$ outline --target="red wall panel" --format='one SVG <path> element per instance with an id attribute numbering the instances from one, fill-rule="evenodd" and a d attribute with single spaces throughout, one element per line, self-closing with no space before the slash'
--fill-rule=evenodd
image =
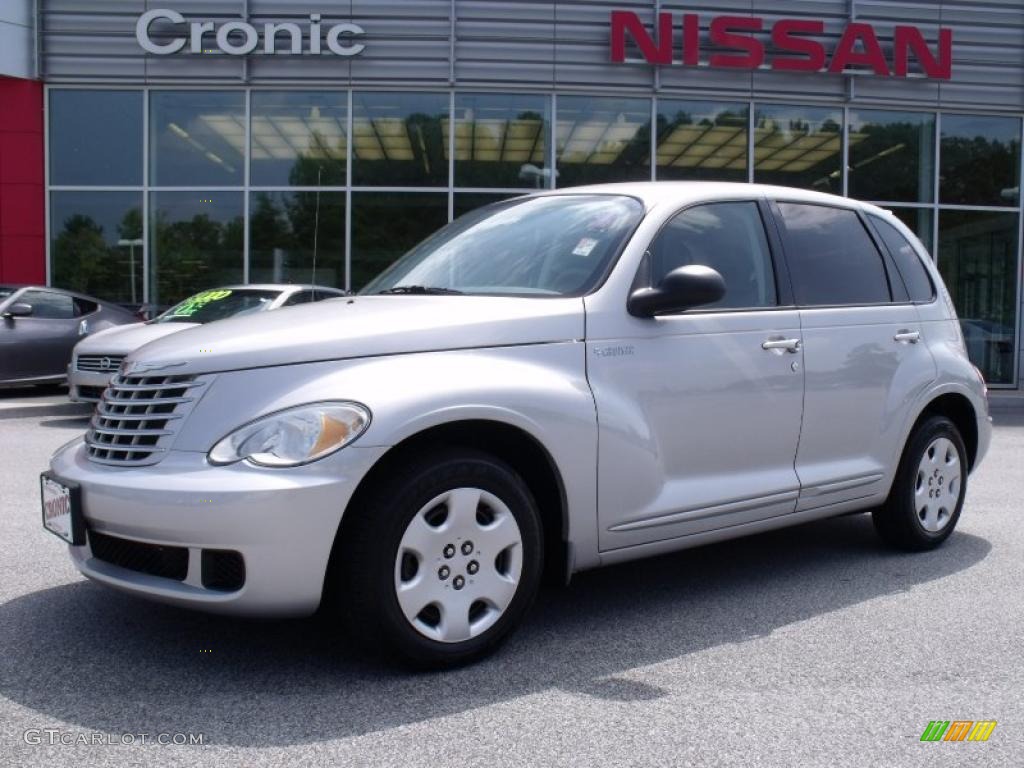
<path id="1" fill-rule="evenodd" d="M 43 283 L 45 279 L 45 196 L 43 133 L 43 83 L 35 81 L 0 77 L 0 282 L 19 283 Z"/>

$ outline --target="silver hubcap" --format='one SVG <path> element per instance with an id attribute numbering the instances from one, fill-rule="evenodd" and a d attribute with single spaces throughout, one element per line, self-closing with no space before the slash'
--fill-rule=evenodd
<path id="1" fill-rule="evenodd" d="M 457 488 L 441 494 L 422 507 L 411 520 L 402 538 L 395 561 L 394 580 L 398 603 L 405 617 L 418 632 L 434 640 L 450 643 L 465 641 L 484 632 L 500 618 L 516 594 L 522 569 L 522 538 L 517 522 L 508 507 L 496 496 L 478 488 Z"/>
<path id="2" fill-rule="evenodd" d="M 946 437 L 938 437 L 930 444 L 922 457 L 916 477 L 915 492 L 915 508 L 920 522 L 924 529 L 930 532 L 940 531 L 949 523 L 956 508 L 960 493 L 962 472 L 958 453 L 954 444 Z"/>

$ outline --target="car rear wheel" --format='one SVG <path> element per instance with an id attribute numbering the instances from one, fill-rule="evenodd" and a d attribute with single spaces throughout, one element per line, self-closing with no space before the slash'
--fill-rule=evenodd
<path id="1" fill-rule="evenodd" d="M 889 497 L 884 505 L 873 512 L 873 521 L 880 536 L 890 545 L 910 551 L 921 551 L 937 547 L 951 535 L 959 519 L 966 491 L 968 467 L 965 446 L 957 428 L 947 417 L 935 415 L 928 418 L 918 426 L 909 439 L 900 463 Z"/>
<path id="2" fill-rule="evenodd" d="M 444 667 L 470 662 L 493 650 L 517 625 L 536 596 L 542 568 L 542 531 L 536 505 L 525 482 L 505 463 L 477 451 L 452 451 L 413 463 L 399 476 L 373 488 L 343 527 L 340 551 L 344 584 L 338 595 L 345 610 L 348 631 L 365 647 L 386 647 L 417 666 Z"/>

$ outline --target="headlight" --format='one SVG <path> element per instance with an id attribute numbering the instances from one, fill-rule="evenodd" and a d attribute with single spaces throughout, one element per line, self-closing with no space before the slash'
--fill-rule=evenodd
<path id="1" fill-rule="evenodd" d="M 363 433 L 370 423 L 371 415 L 367 407 L 351 402 L 322 402 L 291 408 L 267 415 L 237 429 L 220 440 L 209 453 L 208 458 L 212 464 L 229 464 L 245 459 L 262 466 L 285 467 L 301 465 L 323 458 L 350 443 Z"/>

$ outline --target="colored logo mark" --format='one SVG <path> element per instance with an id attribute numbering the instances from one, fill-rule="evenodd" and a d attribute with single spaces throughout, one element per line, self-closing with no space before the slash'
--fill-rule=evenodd
<path id="1" fill-rule="evenodd" d="M 998 722 L 996 721 L 930 721 L 921 736 L 920 741 L 987 741 Z"/>

